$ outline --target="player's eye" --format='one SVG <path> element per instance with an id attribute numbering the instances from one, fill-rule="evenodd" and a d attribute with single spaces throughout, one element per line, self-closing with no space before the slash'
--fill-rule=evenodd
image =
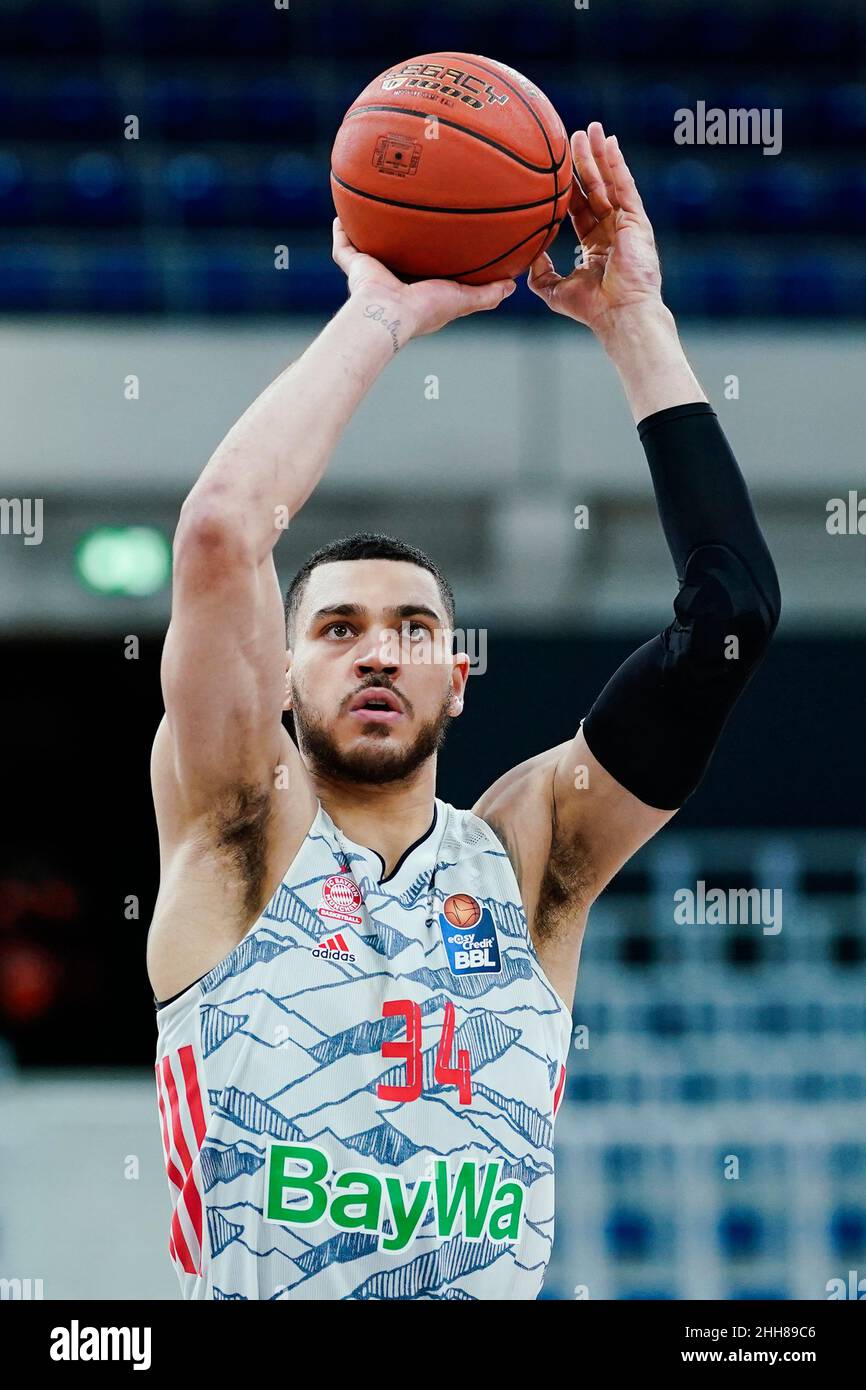
<path id="1" fill-rule="evenodd" d="M 336 629 L 343 629 L 342 633 L 337 635 L 340 641 L 340 637 L 346 634 L 355 631 L 345 622 L 335 622 L 328 625 L 323 631 L 323 635 L 333 632 Z"/>
<path id="2" fill-rule="evenodd" d="M 405 623 L 405 627 L 408 629 L 410 637 L 413 640 L 430 636 L 430 629 L 422 622 L 416 620 Z"/>

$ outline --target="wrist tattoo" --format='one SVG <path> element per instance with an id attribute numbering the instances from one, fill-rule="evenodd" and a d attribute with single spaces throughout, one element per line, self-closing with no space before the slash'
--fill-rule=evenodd
<path id="1" fill-rule="evenodd" d="M 395 354 L 399 351 L 400 345 L 396 331 L 401 322 L 398 317 L 389 321 L 385 315 L 385 308 L 379 304 L 368 304 L 364 309 L 365 316 L 377 322 L 381 322 L 391 335 L 393 350 Z"/>

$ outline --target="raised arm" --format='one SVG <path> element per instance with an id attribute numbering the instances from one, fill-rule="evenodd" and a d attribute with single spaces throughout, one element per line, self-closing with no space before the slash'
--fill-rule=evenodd
<path id="1" fill-rule="evenodd" d="M 272 782 L 275 763 L 297 760 L 297 752 L 281 727 L 286 648 L 282 601 L 272 554 L 277 541 L 315 488 L 352 413 L 396 352 L 412 337 L 435 331 L 453 318 L 498 305 L 514 287 L 512 280 L 473 288 L 441 280 L 405 286 L 376 261 L 355 251 L 334 219 L 334 258 L 348 276 L 350 298 L 307 349 L 253 402 L 217 448 L 183 505 L 174 543 L 172 616 L 164 647 L 162 679 L 166 716 L 156 748 L 164 763 L 170 753 L 185 813 L 194 815 L 213 808 L 215 798 L 241 790 L 253 803 Z"/>
<path id="2" fill-rule="evenodd" d="M 700 782 L 731 710 L 763 656 L 780 616 L 778 581 L 742 475 L 717 420 L 683 353 L 672 316 L 661 300 L 661 275 L 651 226 L 617 143 L 595 123 L 573 137 L 572 148 L 582 186 L 575 185 L 570 212 L 583 249 L 583 266 L 566 277 L 558 276 L 546 254 L 534 263 L 529 285 L 555 310 L 591 327 L 619 373 L 646 454 L 661 521 L 679 582 L 672 623 L 625 661 L 597 698 L 573 739 L 514 769 L 489 790 L 476 808 L 499 832 L 521 872 L 528 911 L 536 916 L 542 960 L 564 998 L 573 991 L 582 931 L 589 905 L 619 868 L 673 815 Z"/>

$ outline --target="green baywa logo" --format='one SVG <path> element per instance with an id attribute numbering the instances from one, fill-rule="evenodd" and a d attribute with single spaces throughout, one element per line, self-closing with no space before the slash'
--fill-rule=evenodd
<path id="1" fill-rule="evenodd" d="M 316 1145 L 269 1143 L 265 1175 L 264 1221 L 309 1226 L 325 1221 L 337 1230 L 379 1233 L 379 1250 L 399 1251 L 410 1245 L 421 1227 L 432 1201 L 435 1233 L 446 1238 L 462 1228 L 464 1239 L 518 1240 L 527 1187 L 516 1180 L 500 1181 L 502 1161 L 479 1162 L 465 1159 L 452 1173 L 446 1159 L 433 1159 L 433 1176 L 417 1179 L 412 1192 L 402 1176 L 349 1168 L 334 1173 L 327 1185 L 332 1163 L 327 1152 Z M 289 1171 L 298 1164 L 306 1165 L 307 1172 Z M 391 1234 L 383 1233 L 384 1222 L 390 1222 Z"/>

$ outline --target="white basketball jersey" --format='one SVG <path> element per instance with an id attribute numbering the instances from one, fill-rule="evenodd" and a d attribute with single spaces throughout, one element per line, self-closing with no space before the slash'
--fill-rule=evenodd
<path id="1" fill-rule="evenodd" d="M 210 973 L 158 1010 L 157 1083 L 160 1119 L 172 1204 L 169 1248 L 185 1299 L 535 1299 L 541 1288 L 554 1232 L 553 1133 L 571 1037 L 571 1014 L 546 980 L 530 937 L 515 875 L 499 840 L 483 820 L 436 798 L 433 822 L 385 880 L 381 856 L 343 836 L 321 804 L 309 833 L 263 914 L 235 949 Z"/>

